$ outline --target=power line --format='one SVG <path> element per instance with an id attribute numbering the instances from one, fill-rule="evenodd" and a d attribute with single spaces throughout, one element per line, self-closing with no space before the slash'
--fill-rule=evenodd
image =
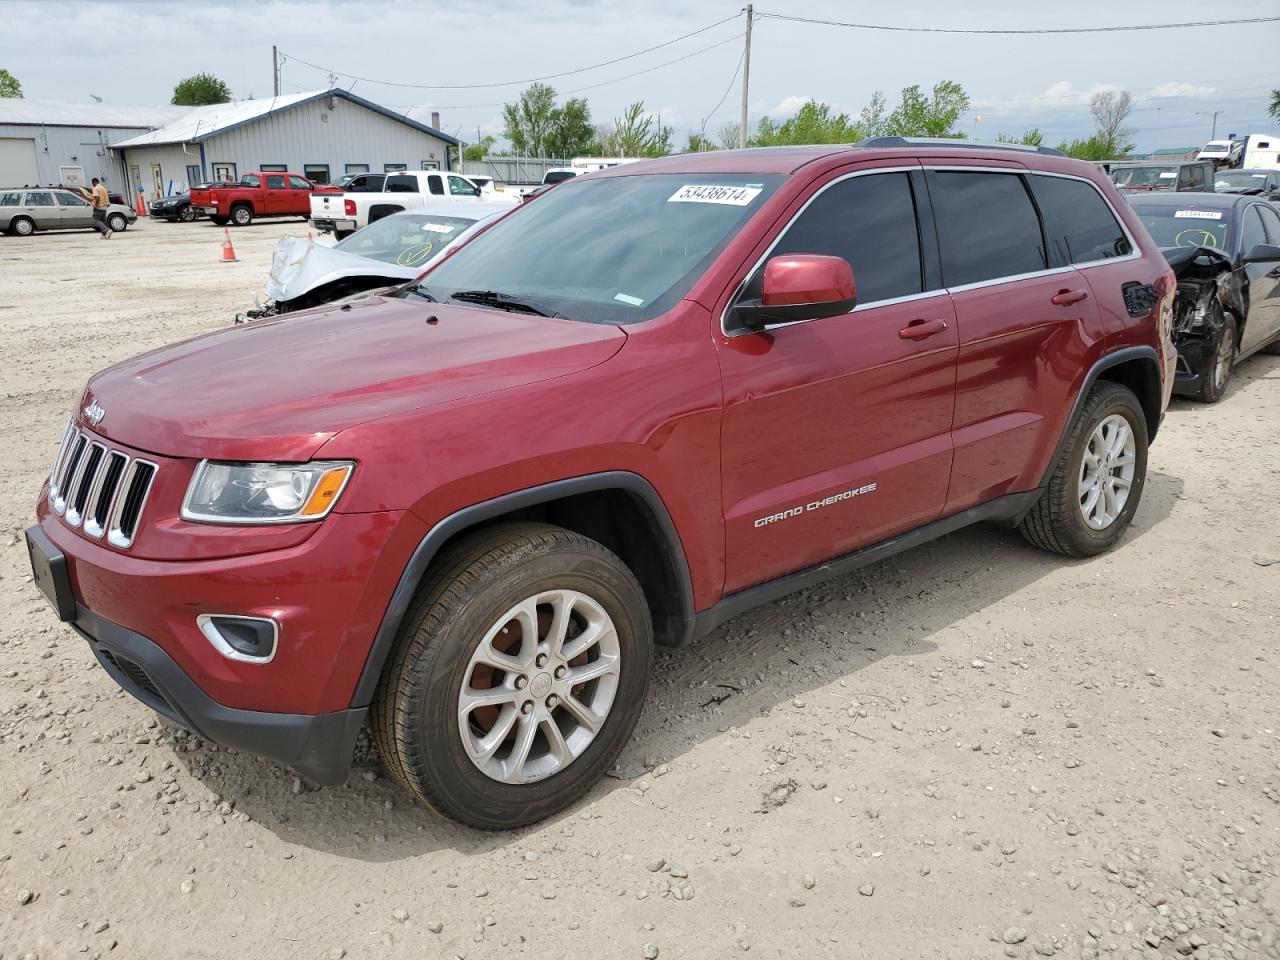
<path id="1" fill-rule="evenodd" d="M 1075 34 L 1140 31 L 1262 23 L 1280 21 L 1280 16 L 1153 24 L 1094 27 L 1012 29 L 948 28 L 872 24 L 809 18 L 791 15 L 756 12 L 756 17 L 828 26 L 833 26 L 869 30 L 923 33 L 982 35 L 1028 35 Z"/>
<path id="2" fill-rule="evenodd" d="M 629 74 L 581 87 L 560 91 L 561 94 L 572 94 L 594 89 L 643 75 L 692 58 L 740 39 L 744 35 L 740 33 L 685 55 Z M 444 106 L 432 106 L 438 110 L 455 110 L 488 108 L 504 106 L 503 102 L 494 103 Z"/>
<path id="3" fill-rule="evenodd" d="M 378 80 L 358 76 L 315 64 L 289 54 L 291 60 L 322 71 L 377 85 L 424 90 L 461 90 L 493 88 L 526 84 L 570 76 L 626 61 L 663 48 L 708 31 L 736 19 L 736 14 L 696 30 L 633 53 L 592 65 L 537 77 L 508 81 L 470 84 L 448 85 L 438 84 L 428 85 Z"/>
<path id="4" fill-rule="evenodd" d="M 715 106 L 701 121 L 702 127 L 702 135 L 705 135 L 705 129 L 706 125 L 715 115 L 724 103 L 737 80 L 738 76 L 741 71 L 745 55 L 745 47 L 738 59 L 734 73 L 722 96 Z"/>

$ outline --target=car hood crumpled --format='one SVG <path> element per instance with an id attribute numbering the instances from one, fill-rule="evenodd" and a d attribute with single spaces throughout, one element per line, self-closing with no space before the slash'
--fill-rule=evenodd
<path id="1" fill-rule="evenodd" d="M 402 266 L 375 260 L 319 244 L 310 238 L 286 237 L 279 241 L 273 256 L 270 273 L 264 289 L 268 297 L 278 302 L 291 301 L 333 280 L 361 276 L 385 277 L 391 280 L 411 280 L 425 269 L 425 264 Z"/>
<path id="2" fill-rule="evenodd" d="M 435 407 L 472 396 L 566 376 L 608 360 L 625 344 L 626 334 L 618 327 L 492 309 L 374 296 L 340 307 L 328 307 L 240 325 L 144 354 L 104 370 L 90 380 L 77 410 L 95 405 L 103 411 L 98 423 L 83 425 L 122 444 L 164 456 L 238 460 L 305 461 L 342 429 L 381 417 Z"/>

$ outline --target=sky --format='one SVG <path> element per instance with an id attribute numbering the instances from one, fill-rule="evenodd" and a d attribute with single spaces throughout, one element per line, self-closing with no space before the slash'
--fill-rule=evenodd
<path id="1" fill-rule="evenodd" d="M 230 0 L 174 3 L 166 0 L 74 1 L 78 24 L 96 20 L 102 28 L 58 32 L 50 43 L 0 44 L 0 64 L 21 80 L 26 98 L 89 102 L 92 95 L 114 104 L 166 104 L 178 79 L 206 70 L 226 80 L 237 99 L 272 95 L 271 44 L 283 51 L 282 93 L 339 86 L 398 110 L 440 111 L 443 129 L 465 140 L 502 132 L 501 104 L 515 100 L 526 81 L 622 58 L 724 20 L 717 26 L 648 53 L 549 80 L 561 95 L 587 97 L 595 123 L 609 123 L 636 99 L 672 127 L 679 147 L 691 130 L 712 136 L 739 116 L 743 10 L 734 0 L 684 0 L 679 4 L 616 0 L 462 0 L 441 4 L 387 0 Z M 1089 95 L 1096 90 L 1130 90 L 1137 104 L 1127 124 L 1138 149 L 1201 145 L 1210 138 L 1215 110 L 1217 136 L 1276 130 L 1266 113 L 1270 89 L 1280 86 L 1276 57 L 1280 22 L 1151 31 L 1038 36 L 974 36 L 876 31 L 763 18 L 755 20 L 750 64 L 749 125 L 766 115 L 782 120 L 810 97 L 855 116 L 876 91 L 884 91 L 891 108 L 905 85 L 960 82 L 973 101 L 959 128 L 983 140 L 1039 127 L 1049 144 L 1090 134 Z M 1277 15 L 1273 0 L 1246 0 L 1228 5 L 1174 0 L 1031 5 L 1022 0 L 918 1 L 909 5 L 872 5 L 824 0 L 765 0 L 756 12 L 900 26 L 999 29 L 1094 27 Z M 43 0 L 0 0 L 5 35 L 32 38 L 58 23 Z"/>

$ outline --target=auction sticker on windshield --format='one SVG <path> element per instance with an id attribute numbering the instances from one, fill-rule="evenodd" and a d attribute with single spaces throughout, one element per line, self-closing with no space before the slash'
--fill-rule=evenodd
<path id="1" fill-rule="evenodd" d="M 452 232 L 453 227 L 446 225 L 427 222 L 422 224 L 421 229 L 423 231 L 445 234 Z"/>
<path id="2" fill-rule="evenodd" d="M 667 202 L 685 202 L 708 203 L 742 206 L 748 205 L 762 192 L 762 188 L 749 186 L 699 185 L 685 185 L 669 198 Z"/>
<path id="3" fill-rule="evenodd" d="M 1174 213 L 1175 218 L 1192 219 L 1199 219 L 1222 220 L 1222 213 L 1219 211 L 1205 211 L 1179 210 Z"/>

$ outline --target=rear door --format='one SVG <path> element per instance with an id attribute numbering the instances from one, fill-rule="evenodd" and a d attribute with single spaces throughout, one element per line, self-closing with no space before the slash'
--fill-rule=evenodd
<path id="1" fill-rule="evenodd" d="M 1248 312 L 1240 344 L 1241 353 L 1246 353 L 1271 340 L 1280 328 L 1280 262 L 1262 262 L 1245 265 L 1243 269 L 1248 281 Z M 1266 203 L 1252 203 L 1240 212 L 1241 220 L 1238 231 L 1240 256 L 1246 255 L 1258 244 L 1280 244 L 1280 223 L 1274 211 Z"/>
<path id="2" fill-rule="evenodd" d="M 892 167 L 832 172 L 756 264 L 749 266 L 740 297 L 756 297 L 767 259 L 787 252 L 839 255 L 852 264 L 860 302 L 852 313 L 751 332 L 727 328 L 717 339 L 723 381 L 722 474 L 726 545 L 726 593 L 819 563 L 936 519 L 943 507 L 950 470 L 957 339 L 952 303 L 938 281 L 931 234 L 922 244 L 916 210 L 927 204 L 919 168 Z"/>
<path id="3" fill-rule="evenodd" d="M 959 335 L 958 373 L 953 434 L 954 462 L 944 514 L 951 514 L 1010 493 L 1031 489 L 1040 479 L 1033 467 L 1046 461 L 1072 402 L 1072 389 L 1089 348 L 1102 333 L 1097 307 L 1084 277 L 1070 265 L 1051 266 L 1040 218 L 1022 168 L 981 162 L 932 166 L 927 174 L 940 245 L 942 276 L 955 306 Z"/>
<path id="4" fill-rule="evenodd" d="M 57 229 L 61 227 L 61 213 L 50 191 L 31 191 L 26 193 L 24 211 L 34 222 L 38 229 Z"/>
<path id="5" fill-rule="evenodd" d="M 280 174 L 266 174 L 264 178 L 263 193 L 263 212 L 269 215 L 288 214 L 291 210 L 291 201 L 293 197 L 288 187 L 286 175 Z"/>

